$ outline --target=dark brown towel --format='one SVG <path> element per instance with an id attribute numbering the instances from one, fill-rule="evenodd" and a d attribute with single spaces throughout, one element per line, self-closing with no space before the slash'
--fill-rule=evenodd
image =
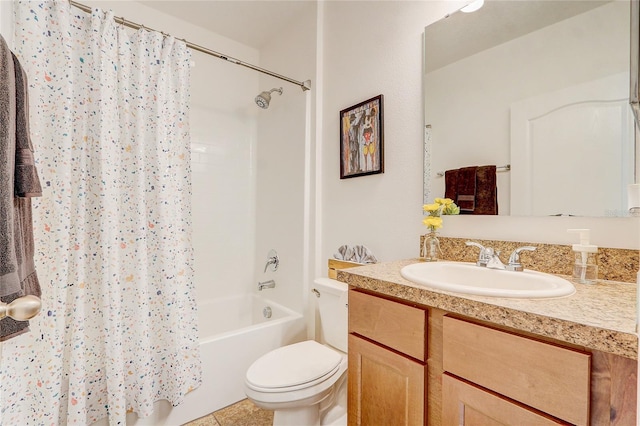
<path id="1" fill-rule="evenodd" d="M 487 166 L 481 166 L 476 169 L 476 197 L 474 214 L 487 215 L 498 215 L 497 187 L 496 166 L 494 165 Z"/>
<path id="2" fill-rule="evenodd" d="M 445 198 L 451 198 L 460 208 L 460 214 L 489 215 L 498 215 L 497 191 L 496 168 L 495 164 L 490 166 L 467 167 L 459 169 L 447 170 L 445 173 Z"/>
<path id="3" fill-rule="evenodd" d="M 26 76 L 18 60 L 9 50 L 4 40 L 0 35 L 0 103 L 7 107 L 0 109 L 0 118 L 4 131 L 0 133 L 0 210 L 8 215 L 2 217 L 0 232 L 0 261 L 3 265 L 0 269 L 0 301 L 8 303 L 23 295 L 33 295 L 40 297 L 41 291 L 33 260 L 34 248 L 31 201 L 30 197 L 40 196 L 42 191 L 33 158 L 28 119 L 28 101 Z M 17 321 L 7 317 L 0 321 L 0 341 L 4 341 L 28 331 L 29 321 Z M 7 276 L 2 269 L 12 269 L 12 280 L 1 281 Z"/>
<path id="4" fill-rule="evenodd" d="M 458 169 L 453 169 L 445 171 L 445 198 L 448 198 L 456 202 L 457 198 L 457 189 Z"/>
<path id="5" fill-rule="evenodd" d="M 457 194 L 454 200 L 459 207 L 461 214 L 473 214 L 476 206 L 476 173 L 477 167 L 466 167 L 458 170 L 457 185 Z"/>

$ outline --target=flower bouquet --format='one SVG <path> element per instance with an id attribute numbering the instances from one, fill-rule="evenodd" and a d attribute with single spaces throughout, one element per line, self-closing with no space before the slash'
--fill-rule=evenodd
<path id="1" fill-rule="evenodd" d="M 442 227 L 442 215 L 456 215 L 460 213 L 460 209 L 450 198 L 435 198 L 434 203 L 423 205 L 423 211 L 429 213 L 423 220 L 423 224 L 431 231 L 424 237 L 422 254 L 424 259 L 428 261 L 437 261 L 440 251 L 439 242 L 436 230 Z"/>

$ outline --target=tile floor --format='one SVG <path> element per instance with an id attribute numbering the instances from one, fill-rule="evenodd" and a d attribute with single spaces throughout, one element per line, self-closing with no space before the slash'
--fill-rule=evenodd
<path id="1" fill-rule="evenodd" d="M 237 403 L 200 418 L 188 423 L 183 426 L 271 426 L 273 422 L 273 411 L 265 410 L 256 406 L 250 401 L 246 399 Z"/>

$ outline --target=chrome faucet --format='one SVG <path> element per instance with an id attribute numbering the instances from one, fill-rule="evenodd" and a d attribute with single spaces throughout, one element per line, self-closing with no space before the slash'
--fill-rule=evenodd
<path id="1" fill-rule="evenodd" d="M 524 268 L 520 262 L 520 251 L 535 251 L 537 247 L 531 246 L 524 246 L 515 249 L 511 254 L 509 258 L 509 261 L 507 266 L 507 270 L 514 271 L 523 271 Z"/>
<path id="2" fill-rule="evenodd" d="M 274 280 L 267 280 L 269 281 L 259 282 L 258 283 L 258 290 L 261 291 L 266 288 L 273 288 L 277 285 L 276 284 Z"/>
<path id="3" fill-rule="evenodd" d="M 486 248 L 480 244 L 475 242 L 467 241 L 465 245 L 470 246 L 479 247 L 480 251 L 478 259 L 476 263 L 477 266 L 486 267 L 488 262 L 494 254 L 492 248 Z"/>
<path id="4" fill-rule="evenodd" d="M 276 251 L 272 249 L 272 250 L 269 251 L 266 264 L 265 265 L 264 270 L 265 274 L 270 265 L 274 265 L 271 267 L 272 271 L 276 271 L 278 269 L 279 265 L 279 258 Z"/>
<path id="5" fill-rule="evenodd" d="M 492 269 L 497 269 L 504 270 L 508 268 L 501 260 L 499 256 L 501 251 L 491 248 L 486 248 L 489 259 L 487 262 L 486 267 Z"/>
<path id="6" fill-rule="evenodd" d="M 536 247 L 530 246 L 525 246 L 515 249 L 511 254 L 507 265 L 503 264 L 499 256 L 501 252 L 490 247 L 485 247 L 478 243 L 467 240 L 466 245 L 480 248 L 479 256 L 476 265 L 493 269 L 497 269 L 520 272 L 524 269 L 520 261 L 520 253 L 523 251 L 532 251 L 536 250 Z"/>

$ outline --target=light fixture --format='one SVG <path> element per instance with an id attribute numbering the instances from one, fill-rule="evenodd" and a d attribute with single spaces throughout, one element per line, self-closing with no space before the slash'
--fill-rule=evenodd
<path id="1" fill-rule="evenodd" d="M 461 9 L 462 12 L 469 13 L 474 12 L 480 9 L 484 4 L 484 0 L 475 0 L 470 3 Z"/>

